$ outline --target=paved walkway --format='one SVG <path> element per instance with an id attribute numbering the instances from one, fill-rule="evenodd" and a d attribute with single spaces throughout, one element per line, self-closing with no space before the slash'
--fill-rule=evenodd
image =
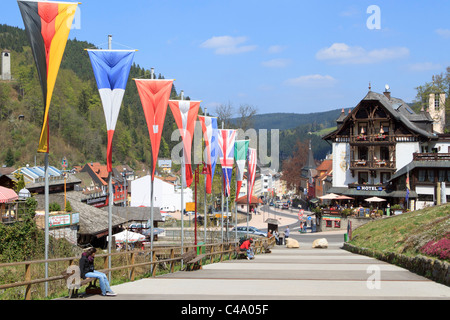
<path id="1" fill-rule="evenodd" d="M 179 272 L 154 278 L 145 279 L 114 286 L 113 290 L 117 293 L 116 297 L 91 296 L 86 299 L 103 300 L 250 300 L 317 300 L 330 299 L 334 300 L 349 299 L 450 299 L 450 287 L 436 283 L 399 267 L 369 257 L 353 254 L 341 249 L 343 235 L 331 238 L 328 249 L 312 249 L 311 244 L 314 239 L 328 236 L 323 234 L 300 235 L 300 248 L 290 249 L 280 246 L 275 247 L 270 254 L 257 255 L 254 260 L 235 260 L 204 266 L 202 270 L 187 272 Z"/>

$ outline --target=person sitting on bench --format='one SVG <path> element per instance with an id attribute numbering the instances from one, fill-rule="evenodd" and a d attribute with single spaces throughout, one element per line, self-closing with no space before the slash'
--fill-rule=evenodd
<path id="1" fill-rule="evenodd" d="M 95 278 L 99 279 L 100 288 L 103 296 L 115 296 L 116 294 L 111 290 L 108 279 L 105 274 L 94 269 L 94 261 L 96 250 L 95 248 L 90 248 L 85 252 L 83 253 L 81 258 L 79 262 L 80 272 L 81 278 L 85 279 L 88 278 Z"/>
<path id="2" fill-rule="evenodd" d="M 251 244 L 253 243 L 253 239 L 251 238 L 246 240 L 241 244 L 240 249 L 240 251 L 245 251 L 247 254 L 247 260 L 254 259 L 253 249 L 252 251 Z"/>

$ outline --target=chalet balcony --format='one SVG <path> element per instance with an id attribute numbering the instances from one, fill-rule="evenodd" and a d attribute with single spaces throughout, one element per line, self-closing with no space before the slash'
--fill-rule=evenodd
<path id="1" fill-rule="evenodd" d="M 359 143 L 364 144 L 362 143 L 371 144 L 391 144 L 397 142 L 396 137 L 392 135 L 380 134 L 369 135 L 365 134 L 358 134 L 360 135 L 350 136 L 350 143 Z"/>
<path id="2" fill-rule="evenodd" d="M 385 160 L 379 159 L 369 160 L 365 160 L 357 159 L 355 160 L 351 160 L 350 163 L 350 169 L 371 169 L 369 170 L 378 169 L 396 169 L 395 161 Z"/>
<path id="3" fill-rule="evenodd" d="M 413 161 L 450 161 L 450 153 L 413 153 Z"/>

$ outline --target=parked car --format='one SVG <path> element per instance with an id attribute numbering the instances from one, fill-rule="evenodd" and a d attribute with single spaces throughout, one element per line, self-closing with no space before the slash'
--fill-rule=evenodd
<path id="1" fill-rule="evenodd" d="M 166 229 L 160 228 L 153 228 L 153 235 L 156 236 L 164 236 L 165 230 Z M 144 232 L 141 233 L 146 236 L 146 238 L 150 239 L 151 237 L 151 228 L 149 228 L 144 231 Z"/>
<path id="2" fill-rule="evenodd" d="M 262 236 L 267 237 L 267 233 L 260 230 L 255 227 L 249 226 L 248 233 L 252 235 Z M 245 226 L 239 226 L 238 225 L 237 230 L 238 233 L 247 234 L 247 227 Z M 236 232 L 236 228 L 234 228 L 230 231 L 232 232 Z"/>
<path id="3" fill-rule="evenodd" d="M 282 209 L 289 209 L 289 204 L 287 203 L 283 203 L 282 205 Z"/>

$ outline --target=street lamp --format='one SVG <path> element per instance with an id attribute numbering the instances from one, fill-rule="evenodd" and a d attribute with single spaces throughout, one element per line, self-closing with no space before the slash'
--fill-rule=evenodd
<path id="1" fill-rule="evenodd" d="M 127 194 L 128 196 L 127 187 L 127 180 L 126 176 L 127 172 L 126 173 L 126 168 L 123 168 L 123 172 L 122 174 L 124 181 L 124 205 L 122 206 L 126 207 L 127 205 Z"/>

